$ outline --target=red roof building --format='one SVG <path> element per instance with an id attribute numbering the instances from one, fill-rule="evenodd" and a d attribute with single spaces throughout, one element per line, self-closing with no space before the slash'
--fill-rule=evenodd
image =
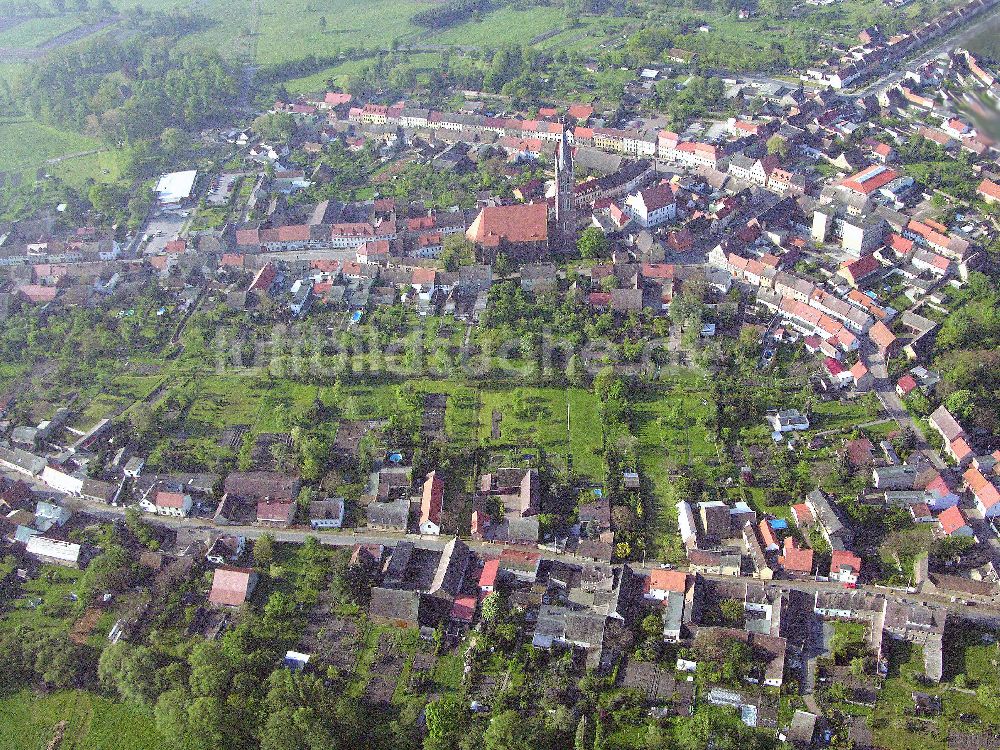
<path id="1" fill-rule="evenodd" d="M 544 204 L 516 204 L 507 206 L 489 206 L 483 208 L 466 233 L 468 239 L 479 246 L 489 248 L 499 248 L 503 243 L 514 246 L 535 246 L 547 249 L 548 241 L 548 207 Z"/>
<path id="2" fill-rule="evenodd" d="M 797 526 L 802 527 L 810 525 L 815 521 L 813 513 L 807 504 L 803 503 L 799 503 L 791 506 L 792 514 Z"/>
<path id="3" fill-rule="evenodd" d="M 208 599 L 210 603 L 222 606 L 238 607 L 247 601 L 252 594 L 257 582 L 257 573 L 251 569 L 247 569 L 224 566 L 216 569 L 214 574 L 212 586 Z"/>
<path id="4" fill-rule="evenodd" d="M 860 576 L 862 563 L 860 557 L 848 550 L 834 550 L 831 555 L 830 578 L 848 584 L 855 584 Z"/>
<path id="5" fill-rule="evenodd" d="M 876 165 L 867 168 L 848 178 L 841 183 L 846 188 L 863 195 L 868 195 L 898 178 L 900 174 L 894 170 L 881 165 Z"/>
<path id="6" fill-rule="evenodd" d="M 499 558 L 485 560 L 479 581 L 479 586 L 480 590 L 486 593 L 493 592 L 498 575 L 500 562 Z"/>
<path id="7" fill-rule="evenodd" d="M 905 397 L 918 387 L 918 384 L 911 374 L 903 375 L 897 382 L 896 387 L 897 394 L 901 397 Z"/>
<path id="8" fill-rule="evenodd" d="M 443 507 L 444 483 L 434 470 L 427 475 L 423 487 L 421 500 L 420 527 L 421 533 L 439 534 Z"/>
<path id="9" fill-rule="evenodd" d="M 795 576 L 803 576 L 812 574 L 813 558 L 813 550 L 808 548 L 799 548 L 793 537 L 789 536 L 784 539 L 783 553 L 779 558 L 779 563 L 786 573 Z"/>
<path id="10" fill-rule="evenodd" d="M 941 532 L 947 536 L 972 536 L 973 532 L 959 506 L 953 506 L 941 512 L 938 517 L 938 522 Z"/>

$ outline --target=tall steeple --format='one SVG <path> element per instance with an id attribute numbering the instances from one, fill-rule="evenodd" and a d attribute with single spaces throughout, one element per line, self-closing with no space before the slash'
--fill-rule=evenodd
<path id="1" fill-rule="evenodd" d="M 574 200 L 574 172 L 572 148 L 564 131 L 560 139 L 556 153 L 555 164 L 556 193 L 555 210 L 555 225 L 558 243 L 564 250 L 573 244 L 575 231 Z"/>

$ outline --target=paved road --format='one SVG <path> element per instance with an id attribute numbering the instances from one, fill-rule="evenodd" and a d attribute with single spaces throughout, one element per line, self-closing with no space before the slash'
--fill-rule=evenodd
<path id="1" fill-rule="evenodd" d="M 146 516 L 147 522 L 173 529 L 190 529 L 206 535 L 224 533 L 255 539 L 266 533 L 272 535 L 279 542 L 302 543 L 309 536 L 317 537 L 324 545 L 349 546 L 356 544 L 380 544 L 390 546 L 404 540 L 418 542 L 421 547 L 438 550 L 445 546 L 451 537 L 421 536 L 369 530 L 318 531 L 305 528 L 272 529 L 255 526 L 217 526 L 201 518 L 175 518 Z M 912 593 L 881 586 L 863 586 L 859 588 L 897 597 L 908 602 L 945 606 L 953 614 L 993 625 L 1000 623 L 1000 599 L 966 596 L 967 600 L 976 600 L 975 607 L 951 602 L 950 596 L 930 593 Z M 113 507 L 77 498 L 64 497 L 66 506 L 76 511 L 83 511 L 108 522 L 125 516 L 125 507 Z M 844 591 L 843 585 L 837 582 L 814 580 L 793 581 L 777 580 L 769 583 L 785 590 L 795 590 L 811 593 Z M 481 554 L 499 554 L 507 545 L 487 541 L 465 540 L 472 550 Z M 542 550 L 542 557 L 575 564 L 587 564 L 592 560 L 573 554 Z M 647 572 L 658 567 L 657 563 L 628 563 L 636 572 Z M 707 574 L 706 578 L 717 580 L 732 580 L 729 576 Z"/>
<path id="2" fill-rule="evenodd" d="M 869 370 L 875 379 L 875 392 L 887 416 L 895 420 L 901 428 L 910 430 L 916 438 L 916 449 L 922 453 L 937 470 L 943 470 L 947 468 L 947 464 L 937 452 L 931 448 L 926 439 L 922 426 L 907 412 L 893 384 L 889 381 L 887 367 L 884 359 L 879 354 L 873 354 L 868 357 Z"/>
<path id="3" fill-rule="evenodd" d="M 892 71 L 853 92 L 854 96 L 866 96 L 870 94 L 877 95 L 897 84 L 904 78 L 906 71 L 920 66 L 930 61 L 942 53 L 964 45 L 974 37 L 982 32 L 984 26 L 995 20 L 1000 13 L 1000 9 L 993 9 L 986 12 L 955 32 L 939 40 L 930 47 L 919 53 L 916 57 L 896 63 Z"/>

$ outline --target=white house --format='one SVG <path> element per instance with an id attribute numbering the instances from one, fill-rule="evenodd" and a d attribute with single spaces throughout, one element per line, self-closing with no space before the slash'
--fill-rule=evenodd
<path id="1" fill-rule="evenodd" d="M 795 409 L 789 409 L 768 414 L 766 418 L 773 431 L 777 432 L 800 431 L 809 429 L 810 425 L 808 417 Z"/>
<path id="2" fill-rule="evenodd" d="M 676 218 L 676 202 L 671 185 L 664 183 L 659 184 L 631 194 L 625 200 L 625 207 L 628 213 L 644 228 L 651 228 Z"/>
<path id="3" fill-rule="evenodd" d="M 84 479 L 67 473 L 51 466 L 46 466 L 42 472 L 41 479 L 48 486 L 68 494 L 79 495 L 82 491 Z"/>
<path id="4" fill-rule="evenodd" d="M 60 540 L 52 539 L 42 536 L 32 536 L 26 543 L 26 551 L 45 563 L 55 564 L 75 568 L 79 567 L 79 558 L 81 550 L 81 545 Z"/>
<path id="5" fill-rule="evenodd" d="M 313 529 L 332 528 L 341 528 L 343 524 L 345 515 L 345 501 L 343 497 L 335 497 L 325 500 L 311 502 L 309 508 L 310 525 Z"/>
<path id="6" fill-rule="evenodd" d="M 157 491 L 151 504 L 148 499 L 144 499 L 140 504 L 143 509 L 161 516 L 184 517 L 188 516 L 193 503 L 190 495 L 175 492 Z"/>

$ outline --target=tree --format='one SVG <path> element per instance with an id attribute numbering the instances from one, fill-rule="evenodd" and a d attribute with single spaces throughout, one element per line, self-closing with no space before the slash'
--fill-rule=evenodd
<path id="1" fill-rule="evenodd" d="M 189 655 L 188 660 L 191 670 L 189 681 L 191 692 L 194 696 L 213 697 L 221 698 L 225 695 L 229 682 L 231 668 L 228 660 L 220 645 L 216 642 L 204 641 L 196 644 Z"/>
<path id="2" fill-rule="evenodd" d="M 446 236 L 442 243 L 442 249 L 440 257 L 446 271 L 457 271 L 461 266 L 473 264 L 474 260 L 474 245 L 461 233 L 453 233 Z"/>
<path id="3" fill-rule="evenodd" d="M 609 252 L 610 244 L 602 230 L 596 227 L 588 227 L 581 234 L 577 242 L 577 246 L 582 258 L 589 259 L 593 259 L 603 257 Z"/>
<path id="4" fill-rule="evenodd" d="M 258 568 L 265 570 L 269 568 L 274 558 L 274 537 L 269 534 L 263 534 L 255 541 L 253 549 L 253 554 L 254 560 Z"/>
<path id="5" fill-rule="evenodd" d="M 426 712 L 427 735 L 424 742 L 424 750 L 448 750 L 454 747 L 463 733 L 467 711 L 463 699 L 453 695 L 440 698 L 427 705 Z"/>
<path id="6" fill-rule="evenodd" d="M 98 663 L 98 678 L 104 689 L 115 691 L 122 700 L 142 704 L 149 704 L 155 698 L 156 684 L 156 657 L 152 650 L 144 646 L 137 647 L 124 642 L 120 642 L 107 646 L 102 653 Z"/>
<path id="7" fill-rule="evenodd" d="M 483 750 L 532 750 L 534 746 L 527 722 L 520 712 L 513 710 L 508 710 L 497 715 L 492 718 L 483 737 Z"/>
<path id="8" fill-rule="evenodd" d="M 728 626 L 736 626 L 743 622 L 744 615 L 744 609 L 742 604 L 738 601 L 731 599 L 725 599 L 720 604 L 720 609 L 723 620 Z"/>
<path id="9" fill-rule="evenodd" d="M 588 725 L 586 716 L 581 716 L 576 729 L 573 750 L 587 750 Z"/>
<path id="10" fill-rule="evenodd" d="M 767 148 L 768 154 L 780 156 L 782 158 L 787 157 L 789 152 L 789 145 L 787 139 L 780 135 L 776 134 L 770 137 L 767 141 Z"/>
<path id="11" fill-rule="evenodd" d="M 320 31 L 326 32 L 327 27 L 327 19 L 325 15 L 320 15 L 318 23 Z"/>
<path id="12" fill-rule="evenodd" d="M 257 117 L 252 124 L 252 131 L 265 139 L 280 142 L 287 142 L 295 132 L 295 122 L 291 114 L 282 112 L 278 113 L 271 112 Z"/>
<path id="13" fill-rule="evenodd" d="M 662 618 L 655 613 L 651 613 L 644 618 L 641 623 L 641 629 L 646 638 L 651 639 L 657 639 L 662 638 L 663 630 L 663 625 Z"/>

